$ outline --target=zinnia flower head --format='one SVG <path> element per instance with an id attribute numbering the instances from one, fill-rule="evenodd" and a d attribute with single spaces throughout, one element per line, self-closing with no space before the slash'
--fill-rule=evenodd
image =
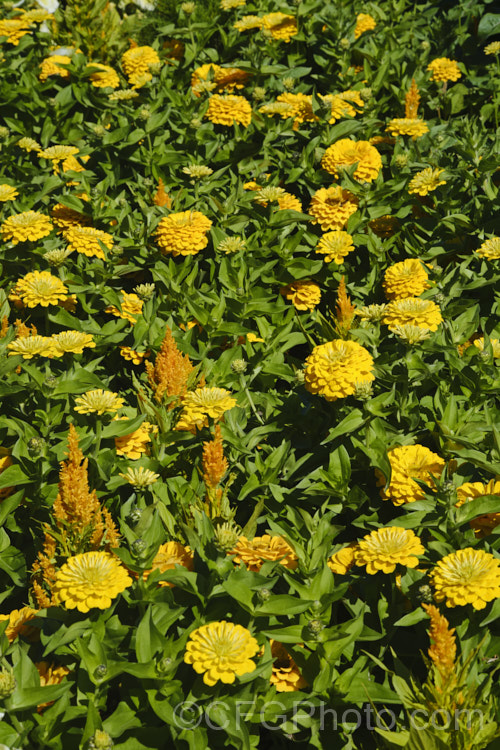
<path id="1" fill-rule="evenodd" d="M 329 105 L 331 109 L 329 123 L 333 124 L 339 119 L 346 116 L 355 117 L 358 113 L 359 109 L 363 109 L 364 102 L 359 91 L 353 90 L 347 90 L 338 94 L 319 95 L 324 102 Z"/>
<path id="2" fill-rule="evenodd" d="M 142 467 L 135 468 L 129 467 L 125 473 L 118 474 L 136 489 L 142 489 L 155 483 L 159 479 L 159 475 L 148 469 Z"/>
<path id="3" fill-rule="evenodd" d="M 499 508 L 500 506 L 500 481 L 493 479 L 486 484 L 479 482 L 465 483 L 457 488 L 457 495 L 458 501 L 455 507 L 459 507 L 465 503 L 486 495 L 496 495 L 499 499 Z M 470 525 L 478 538 L 483 538 L 491 534 L 494 528 L 500 525 L 500 512 L 480 515 L 470 521 Z"/>
<path id="4" fill-rule="evenodd" d="M 374 380 L 373 370 L 374 366 L 373 358 L 367 350 L 356 342 L 337 339 L 315 347 L 305 363 L 305 376 L 304 385 L 310 393 L 323 396 L 327 401 L 332 401 L 352 395 L 355 391 L 357 384 L 370 382 Z"/>
<path id="5" fill-rule="evenodd" d="M 54 356 L 61 356 L 65 353 L 81 354 L 84 348 L 94 348 L 96 345 L 91 334 L 87 334 L 79 331 L 67 330 L 54 335 L 51 337 L 53 353 Z"/>
<path id="6" fill-rule="evenodd" d="M 150 353 L 149 351 L 141 352 L 132 349 L 132 348 L 124 346 L 120 346 L 120 355 L 126 360 L 131 362 L 136 365 L 143 363 L 144 359 L 149 357 Z"/>
<path id="7" fill-rule="evenodd" d="M 227 411 L 233 408 L 236 404 L 236 400 L 229 391 L 222 388 L 210 387 L 202 387 L 188 393 L 182 400 L 183 410 L 192 418 L 196 416 L 197 419 L 207 416 L 215 419 L 219 419 Z"/>
<path id="8" fill-rule="evenodd" d="M 394 526 L 376 529 L 359 541 L 355 554 L 356 565 L 365 566 L 368 574 L 373 575 L 380 571 L 386 573 L 392 573 L 398 564 L 413 568 L 418 566 L 419 561 L 417 556 L 424 554 L 425 550 L 421 543 L 420 538 L 416 536 L 412 530 Z"/>
<path id="9" fill-rule="evenodd" d="M 440 81 L 444 82 L 449 81 L 457 81 L 462 75 L 457 62 L 448 58 L 445 57 L 441 58 L 437 58 L 430 62 L 426 69 L 431 72 L 431 81 Z"/>
<path id="10" fill-rule="evenodd" d="M 39 629 L 27 623 L 35 617 L 38 611 L 28 607 L 22 607 L 24 608 L 12 610 L 9 614 L 4 614 L 0 615 L 0 622 L 7 620 L 10 622 L 6 629 L 5 634 L 10 643 L 12 642 L 20 635 L 32 641 L 38 639 L 39 635 Z"/>
<path id="11" fill-rule="evenodd" d="M 323 231 L 343 229 L 350 216 L 356 212 L 358 207 L 358 200 L 352 193 L 347 190 L 343 190 L 339 185 L 333 185 L 328 188 L 320 188 L 312 197 L 309 212 L 314 218 L 312 224 L 319 224 Z"/>
<path id="12" fill-rule="evenodd" d="M 370 305 L 357 308 L 356 312 L 357 316 L 365 320 L 370 321 L 377 322 L 381 321 L 384 315 L 387 305 L 385 304 L 374 304 Z"/>
<path id="13" fill-rule="evenodd" d="M 435 589 L 435 598 L 437 602 L 445 601 L 447 607 L 464 606 L 471 603 L 475 610 L 484 609 L 488 602 L 500 597 L 500 569 L 499 560 L 489 553 L 471 548 L 467 548 L 449 554 L 439 561 L 430 575 L 431 582 Z"/>
<path id="14" fill-rule="evenodd" d="M 402 326 L 406 324 L 410 324 L 435 332 L 443 320 L 439 306 L 431 300 L 425 300 L 418 298 L 410 297 L 391 301 L 387 304 L 382 322 L 389 326 L 389 330 L 393 331 L 396 326 Z"/>
<path id="15" fill-rule="evenodd" d="M 254 537 L 251 541 L 244 536 L 240 536 L 237 543 L 234 547 L 228 554 L 235 555 L 234 559 L 234 563 L 238 564 L 243 562 L 247 569 L 251 571 L 258 572 L 266 561 L 280 561 L 280 564 L 289 569 L 295 569 L 298 563 L 298 559 L 296 553 L 287 541 L 282 536 L 271 536 L 267 534 L 260 537 Z"/>
<path id="16" fill-rule="evenodd" d="M 29 153 L 32 151 L 38 151 L 42 150 L 41 146 L 37 141 L 32 138 L 28 137 L 23 137 L 16 143 L 19 147 L 25 150 Z"/>
<path id="17" fill-rule="evenodd" d="M 357 543 L 351 543 L 351 544 L 339 550 L 331 556 L 327 562 L 328 566 L 333 573 L 344 575 L 355 565 L 355 555 L 358 545 Z"/>
<path id="18" fill-rule="evenodd" d="M 333 261 L 337 264 L 342 264 L 346 256 L 354 250 L 353 239 L 349 233 L 337 230 L 324 234 L 320 239 L 316 247 L 315 252 L 324 256 L 324 260 L 327 264 Z"/>
<path id="19" fill-rule="evenodd" d="M 194 180 L 199 179 L 210 176 L 214 172 L 211 168 L 204 165 L 189 165 L 191 166 L 184 167 L 182 171 Z"/>
<path id="20" fill-rule="evenodd" d="M 176 565 L 182 566 L 188 570 L 192 571 L 194 567 L 194 560 L 192 551 L 180 543 L 175 541 L 170 541 L 160 546 L 153 560 L 151 569 L 143 575 L 146 579 L 153 570 L 157 570 L 163 573 L 169 570 L 175 570 Z M 163 587 L 172 587 L 175 585 L 167 581 L 160 581 L 159 585 Z"/>
<path id="21" fill-rule="evenodd" d="M 378 486 L 382 486 L 380 493 L 384 500 L 389 499 L 397 506 L 423 499 L 426 493 L 413 479 L 417 479 L 428 484 L 430 487 L 434 487 L 434 478 L 439 477 L 445 465 L 445 461 L 439 456 L 424 446 L 417 444 L 416 445 L 398 446 L 388 451 L 388 457 L 391 467 L 391 478 L 389 486 L 385 488 L 386 481 L 380 470 L 376 469 L 377 482 Z"/>
<path id="22" fill-rule="evenodd" d="M 347 168 L 357 164 L 353 177 L 360 182 L 372 182 L 377 176 L 382 166 L 382 161 L 379 153 L 376 148 L 367 141 L 354 141 L 348 138 L 344 138 L 331 145 L 325 152 L 320 165 L 328 172 L 338 178 L 338 169 Z"/>
<path id="23" fill-rule="evenodd" d="M 51 218 L 54 224 L 58 227 L 60 232 L 71 227 L 89 225 L 91 221 L 90 217 L 74 209 L 72 209 L 58 202 L 50 211 Z"/>
<path id="24" fill-rule="evenodd" d="M 270 34 L 275 39 L 281 40 L 287 43 L 298 33 L 297 22 L 294 16 L 278 12 L 273 12 L 263 16 L 261 19 L 262 29 Z"/>
<path id="25" fill-rule="evenodd" d="M 35 356 L 39 355 L 51 358 L 56 355 L 54 354 L 52 338 L 38 335 L 29 336 L 18 338 L 8 344 L 9 356 L 21 355 L 25 359 L 31 359 Z"/>
<path id="26" fill-rule="evenodd" d="M 214 686 L 219 680 L 227 685 L 234 683 L 236 677 L 255 671 L 256 666 L 252 659 L 260 649 L 257 642 L 246 628 L 223 620 L 202 626 L 191 632 L 186 647 L 184 660 L 187 664 L 191 664 L 196 672 L 203 675 L 203 680 L 206 685 Z"/>
<path id="27" fill-rule="evenodd" d="M 134 46 L 124 53 L 121 59 L 121 63 L 130 85 L 137 87 L 152 79 L 150 71 L 150 66 L 160 63 L 160 59 L 156 51 L 152 48 L 148 46 Z"/>
<path id="28" fill-rule="evenodd" d="M 89 78 L 94 88 L 102 88 L 109 87 L 115 89 L 120 86 L 120 80 L 116 71 L 110 66 L 93 62 L 89 66 L 90 73 Z"/>
<path id="29" fill-rule="evenodd" d="M 19 193 L 13 186 L 5 184 L 0 184 L 0 202 L 4 202 L 13 200 L 17 197 Z"/>
<path id="30" fill-rule="evenodd" d="M 354 35 L 356 40 L 360 36 L 367 31 L 374 29 L 376 26 L 376 21 L 372 16 L 368 14 L 361 13 L 357 15 L 356 21 L 356 25 L 354 31 Z"/>
<path id="31" fill-rule="evenodd" d="M 115 438 L 115 446 L 117 455 L 123 455 L 130 459 L 137 459 L 147 452 L 151 441 L 151 434 L 155 434 L 159 431 L 156 426 L 144 420 L 138 429 L 126 435 Z M 121 418 L 126 420 L 126 417 Z"/>
<path id="32" fill-rule="evenodd" d="M 262 18 L 258 16 L 254 15 L 246 15 L 239 20 L 234 23 L 233 27 L 241 33 L 244 31 L 251 30 L 262 27 Z"/>
<path id="33" fill-rule="evenodd" d="M 79 149 L 76 147 L 64 145 L 54 145 L 38 152 L 38 157 L 46 159 L 52 162 L 55 174 L 58 172 L 58 166 L 59 162 L 67 160 L 70 157 L 74 156 L 79 153 Z"/>
<path id="34" fill-rule="evenodd" d="M 312 107 L 312 95 L 308 95 L 301 93 L 292 93 L 289 92 L 278 95 L 276 104 L 287 105 L 274 111 L 268 107 L 269 105 L 261 107 L 259 111 L 270 115 L 275 113 L 280 114 L 282 118 L 292 117 L 294 119 L 293 126 L 293 130 L 297 130 L 301 123 L 318 121 L 318 116 L 314 114 Z"/>
<path id="35" fill-rule="evenodd" d="M 67 55 L 51 55 L 42 61 L 40 68 L 39 80 L 43 82 L 47 80 L 48 77 L 56 75 L 66 79 L 70 77 L 70 71 L 66 68 L 60 65 L 70 65 L 71 61 L 71 57 Z"/>
<path id="36" fill-rule="evenodd" d="M 277 692 L 290 692 L 299 690 L 308 685 L 294 660 L 286 650 L 284 645 L 275 640 L 271 640 L 271 652 L 273 659 L 272 673 L 270 679 L 271 684 L 275 686 Z"/>
<path id="37" fill-rule="evenodd" d="M 7 42 L 15 46 L 19 44 L 20 39 L 29 32 L 29 22 L 23 18 L 12 18 L 10 19 L 0 19 L 0 37 L 7 37 Z"/>
<path id="38" fill-rule="evenodd" d="M 429 131 L 427 124 L 422 120 L 418 118 L 396 118 L 391 120 L 385 130 L 393 136 L 403 135 L 407 135 L 415 139 L 424 135 Z"/>
<path id="39" fill-rule="evenodd" d="M 217 250 L 225 254 L 232 254 L 244 249 L 246 244 L 244 239 L 237 236 L 227 237 L 218 244 Z"/>
<path id="40" fill-rule="evenodd" d="M 291 301 L 294 306 L 297 310 L 312 310 L 320 303 L 321 292 L 320 288 L 315 282 L 308 280 L 298 280 L 280 288 L 280 292 L 287 300 Z"/>
<path id="41" fill-rule="evenodd" d="M 49 218 L 43 214 L 31 210 L 10 216 L 0 227 L 0 232 L 4 241 L 11 240 L 13 245 L 17 245 L 19 242 L 39 240 L 49 235 L 52 230 L 52 225 Z"/>
<path id="42" fill-rule="evenodd" d="M 429 329 L 409 324 L 395 326 L 391 329 L 395 335 L 407 344 L 414 345 L 430 338 L 431 332 Z"/>
<path id="43" fill-rule="evenodd" d="M 488 260 L 496 260 L 500 259 L 500 237 L 492 237 L 492 238 L 485 240 L 481 245 L 475 252 L 479 256 L 487 259 Z"/>
<path id="44" fill-rule="evenodd" d="M 389 267 L 384 274 L 383 289 L 388 300 L 401 299 L 417 296 L 430 287 L 428 280 L 428 276 L 420 260 L 410 258 Z"/>
<path id="45" fill-rule="evenodd" d="M 0 446 L 0 474 L 13 464 L 10 454 L 8 450 Z M 11 494 L 14 488 L 12 487 L 5 487 L 0 490 L 0 499 L 3 499 Z"/>
<path id="46" fill-rule="evenodd" d="M 85 226 L 73 225 L 63 231 L 63 236 L 68 243 L 68 247 L 72 250 L 90 257 L 96 257 L 105 260 L 105 255 L 103 246 L 110 250 L 113 248 L 113 239 L 111 235 L 103 231 L 90 226 Z"/>
<path id="47" fill-rule="evenodd" d="M 57 571 L 52 591 L 56 601 L 63 604 L 69 609 L 76 609 L 80 612 L 87 613 L 91 608 L 106 609 L 110 607 L 112 600 L 132 584 L 132 580 L 127 571 L 120 563 L 118 559 L 110 553 L 101 551 L 91 551 L 68 558 L 65 564 Z"/>
<path id="48" fill-rule="evenodd" d="M 172 213 L 161 219 L 154 235 L 163 253 L 171 254 L 175 257 L 180 256 L 195 255 L 209 244 L 206 234 L 212 225 L 212 221 L 198 211 L 185 211 L 177 213 Z"/>
<path id="49" fill-rule="evenodd" d="M 34 271 L 19 279 L 12 290 L 10 297 L 19 298 L 26 307 L 33 308 L 39 305 L 46 307 L 52 304 L 57 305 L 60 301 L 64 301 L 68 299 L 68 290 L 64 283 L 57 277 L 46 271 Z"/>
<path id="50" fill-rule="evenodd" d="M 499 55 L 500 53 L 500 41 L 496 41 L 489 43 L 484 49 L 484 53 L 488 55 Z"/>
<path id="51" fill-rule="evenodd" d="M 137 317 L 142 313 L 143 302 L 135 293 L 128 293 L 121 289 L 120 309 L 113 305 L 111 305 L 105 308 L 106 312 L 111 313 L 117 317 L 127 320 L 133 325 L 137 322 Z"/>
<path id="52" fill-rule="evenodd" d="M 105 391 L 101 389 L 85 392 L 81 397 L 75 398 L 75 411 L 82 414 L 96 413 L 100 415 L 107 413 L 114 413 L 124 406 L 125 400 L 114 393 L 109 391 Z"/>
<path id="53" fill-rule="evenodd" d="M 490 343 L 494 359 L 500 359 L 500 340 L 495 338 L 490 338 L 489 343 Z M 483 336 L 473 340 L 473 345 L 481 352 L 485 351 L 485 340 Z"/>
<path id="54" fill-rule="evenodd" d="M 209 97 L 209 106 L 207 111 L 205 117 L 215 124 L 230 126 L 237 123 L 247 127 L 250 125 L 252 113 L 251 106 L 246 97 L 228 94 L 224 95 L 216 94 Z"/>
<path id="55" fill-rule="evenodd" d="M 445 180 L 440 180 L 439 178 L 444 169 L 427 167 L 415 175 L 410 182 L 408 188 L 408 192 L 411 194 L 417 194 L 421 196 L 425 196 L 436 189 L 441 185 L 447 184 Z"/>

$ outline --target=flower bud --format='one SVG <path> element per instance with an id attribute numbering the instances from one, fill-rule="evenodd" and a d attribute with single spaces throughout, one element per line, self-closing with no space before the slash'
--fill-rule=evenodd
<path id="1" fill-rule="evenodd" d="M 234 373 L 241 374 L 245 372 L 248 366 L 248 364 L 245 360 L 241 359 L 235 359 L 231 364 L 231 369 Z"/>
<path id="2" fill-rule="evenodd" d="M 266 588 L 261 588 L 257 593 L 258 599 L 263 603 L 267 601 L 268 601 L 271 596 L 272 595 L 270 590 Z"/>
<path id="3" fill-rule="evenodd" d="M 325 626 L 323 622 L 321 620 L 317 619 L 312 619 L 314 620 L 310 620 L 307 627 L 313 636 L 317 636 L 323 630 Z"/>
<path id="4" fill-rule="evenodd" d="M 147 550 L 147 544 L 142 538 L 138 538 L 132 543 L 131 547 L 131 551 L 134 556 L 139 558 L 143 556 L 145 551 Z"/>
<path id="5" fill-rule="evenodd" d="M 12 671 L 4 669 L 0 673 L 0 698 L 3 699 L 8 698 L 16 689 L 16 681 Z"/>
<path id="6" fill-rule="evenodd" d="M 46 441 L 40 437 L 34 437 L 29 440 L 27 445 L 29 454 L 33 456 L 39 455 L 44 449 L 46 445 Z"/>
<path id="7" fill-rule="evenodd" d="M 432 603 L 433 599 L 432 590 L 429 585 L 423 585 L 418 588 L 417 597 L 421 602 L 428 603 Z"/>
<path id="8" fill-rule="evenodd" d="M 114 744 L 111 737 L 106 731 L 102 730 L 96 730 L 93 736 L 89 741 L 88 746 L 89 750 L 111 750 Z"/>
<path id="9" fill-rule="evenodd" d="M 107 666 L 104 664 L 100 664 L 95 668 L 94 673 L 94 677 L 99 680 L 103 679 L 107 674 L 108 672 Z"/>

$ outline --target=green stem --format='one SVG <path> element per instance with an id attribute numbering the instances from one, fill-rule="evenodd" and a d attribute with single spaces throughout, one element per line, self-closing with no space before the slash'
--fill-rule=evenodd
<path id="1" fill-rule="evenodd" d="M 243 374 L 240 374 L 240 384 L 244 391 L 247 397 L 250 406 L 252 411 L 261 425 L 265 424 L 259 413 L 257 411 L 249 390 L 245 380 Z"/>

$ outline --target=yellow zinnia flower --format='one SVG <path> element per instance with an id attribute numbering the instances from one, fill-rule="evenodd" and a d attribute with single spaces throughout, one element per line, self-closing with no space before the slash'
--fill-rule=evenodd
<path id="1" fill-rule="evenodd" d="M 129 467 L 125 473 L 120 473 L 119 475 L 135 488 L 140 489 L 152 485 L 159 479 L 159 475 L 141 466 L 142 467 L 135 468 Z"/>
<path id="2" fill-rule="evenodd" d="M 40 67 L 41 68 L 39 76 L 39 80 L 43 82 L 46 81 L 48 77 L 56 75 L 66 79 L 70 77 L 70 73 L 68 69 L 60 66 L 61 64 L 68 65 L 71 63 L 71 58 L 67 55 L 51 55 L 43 60 Z"/>
<path id="3" fill-rule="evenodd" d="M 320 303 L 321 292 L 320 288 L 315 282 L 308 280 L 298 280 L 280 288 L 280 292 L 287 300 L 291 301 L 294 306 L 297 310 L 312 310 Z"/>
<path id="4" fill-rule="evenodd" d="M 18 338 L 7 345 L 9 352 L 9 356 L 19 355 L 26 359 L 32 359 L 34 356 L 39 355 L 51 358 L 58 355 L 54 352 L 52 338 L 38 335 L 29 336 Z"/>
<path id="5" fill-rule="evenodd" d="M 228 554 L 235 555 L 234 560 L 236 564 L 243 562 L 247 569 L 251 571 L 258 572 L 266 561 L 279 561 L 281 565 L 288 569 L 295 569 L 298 563 L 298 559 L 296 553 L 287 541 L 282 536 L 272 536 L 266 534 L 260 537 L 254 537 L 251 541 L 244 536 L 240 536 L 237 543 L 234 547 Z"/>
<path id="6" fill-rule="evenodd" d="M 485 240 L 481 245 L 475 252 L 479 256 L 487 259 L 488 260 L 496 260 L 500 259 L 500 237 L 492 237 L 492 238 Z"/>
<path id="7" fill-rule="evenodd" d="M 128 79 L 129 84 L 137 88 L 153 78 L 149 69 L 151 65 L 156 65 L 160 63 L 160 59 L 156 51 L 151 46 L 135 46 L 126 51 L 121 58 L 121 63 L 124 71 Z"/>
<path id="8" fill-rule="evenodd" d="M 367 31 L 374 29 L 376 26 L 376 22 L 374 18 L 369 14 L 359 13 L 356 19 L 356 25 L 354 31 L 354 35 L 356 40 L 360 36 Z"/>
<path id="9" fill-rule="evenodd" d="M 29 22 L 23 18 L 13 18 L 11 19 L 0 19 L 0 37 L 7 37 L 7 42 L 15 46 L 19 44 L 20 39 L 29 32 Z"/>
<path id="10" fill-rule="evenodd" d="M 262 29 L 266 31 L 275 39 L 282 40 L 288 43 L 292 37 L 298 34 L 297 22 L 294 16 L 278 12 L 273 12 L 263 16 L 261 19 Z"/>
<path id="11" fill-rule="evenodd" d="M 389 267 L 384 274 L 383 289 L 388 300 L 401 299 L 417 296 L 430 287 L 428 280 L 428 276 L 421 262 L 417 259 L 407 259 Z"/>
<path id="12" fill-rule="evenodd" d="M 412 530 L 394 526 L 376 529 L 359 541 L 355 554 L 356 565 L 365 566 L 368 574 L 373 575 L 380 571 L 386 573 L 394 572 L 398 563 L 414 569 L 419 563 L 417 556 L 424 554 L 425 550 L 419 539 Z"/>
<path id="13" fill-rule="evenodd" d="M 241 33 L 242 32 L 247 30 L 260 29 L 262 26 L 262 18 L 258 16 L 254 15 L 246 15 L 239 20 L 234 23 L 233 27 Z"/>
<path id="14" fill-rule="evenodd" d="M 409 183 L 408 190 L 409 194 L 417 194 L 421 196 L 425 196 L 436 189 L 441 185 L 447 184 L 445 180 L 440 180 L 439 177 L 444 170 L 445 169 L 435 169 L 428 167 L 416 174 Z"/>
<path id="15" fill-rule="evenodd" d="M 270 679 L 271 684 L 275 686 L 277 692 L 290 692 L 299 690 L 308 685 L 294 660 L 286 650 L 283 644 L 271 639 L 271 654 L 273 658 L 273 662 L 272 673 Z"/>
<path id="16" fill-rule="evenodd" d="M 132 579 L 116 557 L 107 552 L 101 551 L 91 551 L 68 558 L 66 562 L 57 573 L 52 588 L 52 592 L 56 601 L 63 604 L 69 609 L 76 609 L 80 612 L 87 613 L 91 608 L 106 609 L 110 607 L 112 600 L 132 584 Z"/>
<path id="17" fill-rule="evenodd" d="M 113 237 L 109 234 L 103 231 L 90 226 L 72 225 L 63 231 L 63 236 L 68 243 L 68 247 L 72 250 L 90 257 L 97 257 L 105 260 L 105 254 L 102 246 L 105 246 L 110 251 L 113 247 Z"/>
<path id="18" fill-rule="evenodd" d="M 175 257 L 180 256 L 195 255 L 209 244 L 206 234 L 212 225 L 212 221 L 198 211 L 186 211 L 171 214 L 161 219 L 155 233 L 156 240 L 162 251 L 167 254 L 171 254 Z"/>
<path id="19" fill-rule="evenodd" d="M 124 406 L 125 400 L 114 393 L 109 391 L 105 391 L 101 389 L 85 392 L 81 397 L 75 398 L 75 411 L 82 414 L 96 413 L 100 415 L 107 413 L 114 413 Z"/>
<path id="20" fill-rule="evenodd" d="M 216 94 L 209 97 L 209 108 L 204 116 L 215 124 L 230 126 L 238 123 L 245 127 L 250 125 L 252 114 L 251 105 L 245 97 L 228 94 L 224 95 Z"/>
<path id="21" fill-rule="evenodd" d="M 188 393 L 182 400 L 183 410 L 191 419 L 203 419 L 204 415 L 218 420 L 225 412 L 233 408 L 236 404 L 236 400 L 229 391 L 221 388 L 211 387 L 202 387 Z"/>
<path id="22" fill-rule="evenodd" d="M 160 546 L 153 560 L 151 569 L 143 574 L 146 579 L 155 569 L 163 573 L 169 570 L 175 570 L 176 565 L 182 566 L 188 570 L 192 571 L 194 567 L 194 560 L 192 551 L 180 543 L 175 541 L 170 541 Z M 159 585 L 163 587 L 172 587 L 175 585 L 167 581 L 160 581 Z"/>
<path id="23" fill-rule="evenodd" d="M 12 610 L 8 615 L 0 615 L 0 622 L 8 620 L 9 624 L 6 629 L 5 634 L 9 642 L 13 642 L 19 635 L 21 635 L 31 641 L 39 639 L 39 629 L 27 623 L 35 617 L 38 611 L 28 607 L 22 607 L 24 608 Z"/>
<path id="24" fill-rule="evenodd" d="M 484 609 L 488 602 L 500 597 L 500 567 L 499 560 L 489 553 L 471 548 L 467 548 L 449 554 L 439 561 L 430 575 L 431 582 L 435 589 L 435 598 L 437 602 L 445 601 L 447 607 L 464 606 L 471 603 L 475 610 Z"/>
<path id="25" fill-rule="evenodd" d="M 338 185 L 333 185 L 328 188 L 320 188 L 312 197 L 309 212 L 314 218 L 312 224 L 319 224 L 323 231 L 343 229 L 350 216 L 356 212 L 358 207 L 358 200 L 350 191 L 344 190 Z"/>
<path id="26" fill-rule="evenodd" d="M 324 256 L 324 260 L 327 264 L 333 261 L 337 264 L 342 264 L 346 256 L 355 249 L 353 243 L 353 239 L 351 235 L 344 231 L 336 230 L 325 234 L 321 237 L 316 247 L 315 252 Z"/>
<path id="27" fill-rule="evenodd" d="M 380 494 L 383 499 L 389 499 L 397 506 L 416 501 L 424 498 L 425 493 L 414 479 L 422 481 L 434 487 L 433 477 L 439 477 L 445 465 L 445 461 L 439 456 L 424 446 L 417 444 L 416 445 L 398 446 L 388 451 L 388 457 L 391 467 L 391 480 L 388 487 L 384 488 L 386 481 L 381 471 L 376 468 L 377 485 L 382 487 Z"/>
<path id="28" fill-rule="evenodd" d="M 346 116 L 355 117 L 358 113 L 358 108 L 363 110 L 364 103 L 359 91 L 353 90 L 347 90 L 338 94 L 318 95 L 324 102 L 330 105 L 331 109 L 329 123 L 333 124 L 339 119 Z"/>
<path id="29" fill-rule="evenodd" d="M 328 172 L 338 178 L 338 169 L 346 168 L 358 164 L 353 176 L 358 182 L 372 182 L 377 176 L 382 166 L 382 161 L 379 153 L 376 148 L 367 141 L 354 141 L 348 138 L 343 138 L 327 148 L 321 162 L 321 166 Z"/>
<path id="30" fill-rule="evenodd" d="M 67 330 L 54 335 L 51 338 L 54 356 L 61 356 L 65 353 L 81 354 L 84 348 L 94 348 L 96 345 L 91 334 L 87 334 L 79 331 Z"/>
<path id="31" fill-rule="evenodd" d="M 124 346 L 120 346 L 120 354 L 125 360 L 133 362 L 133 364 L 138 365 L 143 363 L 144 359 L 148 358 L 150 354 L 150 351 L 143 352 L 139 352 L 129 347 Z"/>
<path id="32" fill-rule="evenodd" d="M 315 347 L 305 363 L 305 388 L 311 393 L 322 396 L 330 402 L 353 394 L 360 383 L 368 383 L 374 380 L 373 370 L 374 366 L 373 358 L 367 350 L 356 342 L 337 339 Z"/>
<path id="33" fill-rule="evenodd" d="M 407 135 L 415 139 L 424 135 L 429 131 L 427 124 L 422 120 L 418 118 L 396 118 L 391 120 L 385 130 L 393 136 L 403 135 Z"/>
<path id="34" fill-rule="evenodd" d="M 137 459 L 147 452 L 151 441 L 151 434 L 156 434 L 158 430 L 157 426 L 145 421 L 144 421 L 138 429 L 126 435 L 115 438 L 115 446 L 117 455 L 123 455 L 130 459 Z M 126 417 L 121 418 L 126 420 Z"/>
<path id="35" fill-rule="evenodd" d="M 10 454 L 9 450 L 4 448 L 0 446 L 0 475 L 13 463 Z M 11 494 L 14 488 L 12 487 L 6 487 L 1 489 L 0 490 L 0 499 L 4 498 Z"/>
<path id="36" fill-rule="evenodd" d="M 4 202 L 14 200 L 19 194 L 16 188 L 15 188 L 10 185 L 4 184 L 0 184 L 0 202 Z"/>
<path id="37" fill-rule="evenodd" d="M 105 88 L 107 87 L 115 89 L 120 86 L 120 80 L 116 71 L 110 66 L 93 62 L 89 66 L 90 73 L 89 78 L 93 87 L 100 88 Z"/>
<path id="38" fill-rule="evenodd" d="M 57 305 L 60 301 L 64 301 L 68 299 L 68 289 L 60 279 L 47 271 L 35 271 L 27 274 L 18 280 L 12 290 L 8 298 L 15 299 L 19 298 L 26 307 L 33 308 L 39 305 L 47 308 L 50 304 Z"/>
<path id="39" fill-rule="evenodd" d="M 352 543 L 349 545 L 342 548 L 332 555 L 327 562 L 328 566 L 332 571 L 334 573 L 344 575 L 355 565 L 355 555 L 357 548 L 357 543 Z"/>
<path id="40" fill-rule="evenodd" d="M 144 302 L 135 293 L 128 293 L 122 290 L 120 293 L 121 294 L 120 309 L 113 305 L 106 307 L 105 311 L 123 319 L 127 320 L 133 325 L 135 324 L 139 315 L 141 315 Z"/>
<path id="41" fill-rule="evenodd" d="M 414 325 L 435 332 L 443 320 L 439 306 L 431 300 L 425 300 L 418 298 L 410 297 L 408 298 L 397 299 L 388 303 L 384 311 L 383 323 L 389 325 L 389 330 L 393 331 L 396 326 L 402 326 L 407 324 Z"/>
<path id="42" fill-rule="evenodd" d="M 465 503 L 486 495 L 496 495 L 499 499 L 499 510 L 500 508 L 500 481 L 493 479 L 486 484 L 479 482 L 465 483 L 457 488 L 457 495 L 458 501 L 455 507 L 459 507 Z M 470 521 L 470 526 L 474 530 L 477 537 L 483 538 L 491 534 L 492 530 L 500 524 L 500 509 L 499 512 L 485 514 L 481 515 Z"/>
<path id="43" fill-rule="evenodd" d="M 196 672 L 203 675 L 203 680 L 206 685 L 214 686 L 219 680 L 227 685 L 234 683 L 236 677 L 255 671 L 256 666 L 251 658 L 257 654 L 259 647 L 257 642 L 246 628 L 223 620 L 202 626 L 191 632 L 186 647 L 184 660 L 187 664 L 191 664 Z"/>
<path id="44" fill-rule="evenodd" d="M 444 82 L 449 81 L 457 81 L 462 75 L 457 62 L 448 58 L 444 57 L 435 59 L 427 66 L 427 70 L 432 73 L 431 78 L 432 81 L 440 81 Z"/>
<path id="45" fill-rule="evenodd" d="M 52 230 L 52 225 L 49 218 L 41 213 L 35 212 L 30 210 L 10 217 L 1 225 L 0 232 L 4 241 L 11 240 L 13 245 L 17 245 L 19 242 L 39 240 L 49 235 Z"/>

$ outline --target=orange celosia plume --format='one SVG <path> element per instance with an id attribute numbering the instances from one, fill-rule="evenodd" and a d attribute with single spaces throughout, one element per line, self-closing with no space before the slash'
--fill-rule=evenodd
<path id="1" fill-rule="evenodd" d="M 168 327 L 159 352 L 156 358 L 154 365 L 150 362 L 146 362 L 146 369 L 149 383 L 154 392 L 156 401 L 161 402 L 165 394 L 169 397 L 177 397 L 177 401 L 170 403 L 168 408 L 174 408 L 178 400 L 186 394 L 188 381 L 194 367 L 188 356 L 180 352 L 172 335 L 172 331 Z"/>
<path id="2" fill-rule="evenodd" d="M 420 100 L 419 90 L 414 78 L 413 78 L 408 92 L 405 97 L 405 118 L 412 119 L 417 118 L 418 108 Z"/>
<path id="3" fill-rule="evenodd" d="M 35 578 L 33 587 L 39 606 L 46 607 L 53 603 L 43 585 L 50 591 L 57 572 L 58 559 L 64 559 L 84 552 L 117 547 L 119 543 L 119 533 L 108 510 L 101 507 L 95 491 L 89 489 L 87 468 L 88 464 L 79 447 L 79 440 L 74 426 L 70 425 L 68 437 L 68 460 L 61 462 L 58 494 L 52 508 L 52 524 L 45 524 L 43 549 L 33 567 Z"/>
<path id="4" fill-rule="evenodd" d="M 223 444 L 221 434 L 220 425 L 216 425 L 214 435 L 214 440 L 203 442 L 203 457 L 202 461 L 203 471 L 203 479 L 207 487 L 213 489 L 217 487 L 228 468 L 228 463 L 223 451 Z"/>
<path id="5" fill-rule="evenodd" d="M 163 207 L 171 208 L 172 203 L 170 197 L 166 191 L 165 192 L 165 187 L 162 179 L 160 178 L 158 183 L 158 187 L 156 192 L 153 198 L 153 203 L 158 206 Z"/>
<path id="6" fill-rule="evenodd" d="M 431 619 L 430 624 L 429 635 L 432 643 L 428 650 L 428 654 L 431 660 L 436 667 L 443 681 L 446 682 L 454 672 L 455 666 L 456 649 L 455 628 L 450 628 L 448 620 L 441 614 L 436 606 L 424 604 L 422 606 Z"/>
<path id="7" fill-rule="evenodd" d="M 338 331 L 341 335 L 345 335 L 350 330 L 354 315 L 355 307 L 352 303 L 346 292 L 346 288 L 344 276 L 342 276 L 338 289 L 337 295 L 336 314 L 336 322 Z"/>

